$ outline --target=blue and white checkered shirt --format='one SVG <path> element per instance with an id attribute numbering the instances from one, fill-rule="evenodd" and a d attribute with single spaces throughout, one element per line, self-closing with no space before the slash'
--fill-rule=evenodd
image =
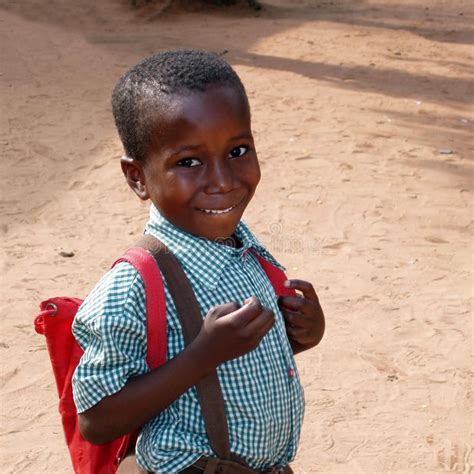
<path id="1" fill-rule="evenodd" d="M 248 296 L 256 295 L 263 305 L 271 309 L 276 316 L 276 323 L 254 351 L 219 366 L 217 370 L 224 397 L 229 429 L 231 450 L 242 457 L 253 469 L 260 470 L 276 465 L 286 465 L 296 456 L 304 410 L 304 398 L 291 348 L 287 338 L 284 321 L 272 286 L 254 255 L 246 250 L 251 248 L 276 266 L 282 268 L 256 239 L 242 220 L 235 232 L 242 244 L 242 248 L 235 248 L 194 236 L 172 225 L 152 206 L 145 232 L 154 235 L 166 244 L 179 260 L 192 285 L 204 318 L 211 307 L 232 301 L 242 304 Z M 119 391 L 130 378 L 149 371 L 146 361 L 146 318 L 144 284 L 136 270 L 127 263 L 119 263 L 105 275 L 88 296 L 76 315 L 73 327 L 74 336 L 85 352 L 73 378 L 73 393 L 78 412 L 83 412 L 99 402 L 103 398 Z M 202 456 L 212 456 L 195 388 L 192 387 L 141 429 L 136 449 L 138 463 L 146 470 L 163 473 L 173 473 L 189 466 Z M 165 283 L 167 322 L 167 359 L 171 359 L 184 349 L 184 341 L 175 306 Z"/>

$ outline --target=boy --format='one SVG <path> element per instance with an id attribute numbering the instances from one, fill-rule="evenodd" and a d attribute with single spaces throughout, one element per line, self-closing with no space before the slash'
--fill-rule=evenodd
<path id="1" fill-rule="evenodd" d="M 85 351 L 74 377 L 74 393 L 82 433 L 90 442 L 103 443 L 142 426 L 136 448 L 137 463 L 144 469 L 154 472 L 197 472 L 192 465 L 201 458 L 213 456 L 197 399 L 195 384 L 216 369 L 224 396 L 231 450 L 258 472 L 289 465 L 296 453 L 304 409 L 303 394 L 292 355 L 319 344 L 324 331 L 324 317 L 312 284 L 299 280 L 288 280 L 286 286 L 302 291 L 302 296 L 277 298 L 269 281 L 251 250 L 279 266 L 240 219 L 260 180 L 260 171 L 251 131 L 249 103 L 242 83 L 231 67 L 217 55 L 195 50 L 180 50 L 161 53 L 146 59 L 131 69 L 120 79 L 113 92 L 113 113 L 125 151 L 121 164 L 127 182 L 140 199 L 152 201 L 149 221 L 145 230 L 165 243 L 178 259 L 191 283 L 203 315 L 203 326 L 197 338 L 185 348 L 175 307 L 165 283 L 168 331 L 167 364 L 150 373 L 146 363 L 146 337 L 144 292 L 143 281 L 128 263 L 120 263 L 105 275 L 80 308 L 73 327 L 74 335 Z"/>

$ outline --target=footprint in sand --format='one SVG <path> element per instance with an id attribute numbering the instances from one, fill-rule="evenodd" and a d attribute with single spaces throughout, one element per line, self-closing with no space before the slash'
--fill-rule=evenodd
<path id="1" fill-rule="evenodd" d="M 347 241 L 336 241 L 336 242 L 323 245 L 321 247 L 326 254 L 329 255 L 336 255 L 337 251 L 341 251 L 345 253 L 350 253 L 352 249 L 352 245 Z"/>
<path id="2" fill-rule="evenodd" d="M 456 472 L 473 472 L 472 469 L 474 466 L 470 465 L 469 459 L 472 452 L 472 447 L 468 445 L 460 446 L 450 440 L 443 440 L 444 446 L 436 451 L 436 456 L 437 464 L 443 471 Z"/>
<path id="3" fill-rule="evenodd" d="M 84 182 L 82 181 L 76 181 L 78 180 L 74 181 L 68 186 L 69 191 L 70 190 L 76 190 L 80 189 L 84 187 Z"/>
<path id="4" fill-rule="evenodd" d="M 301 201 L 308 202 L 308 193 L 306 192 L 292 192 L 287 195 L 288 200 L 289 199 L 295 201 Z"/>
<path id="5" fill-rule="evenodd" d="M 429 242 L 439 244 L 444 244 L 449 243 L 449 242 L 441 238 L 434 236 L 425 236 L 424 239 Z"/>
<path id="6" fill-rule="evenodd" d="M 30 141 L 26 143 L 34 154 L 36 154 L 48 159 L 53 159 L 54 153 L 52 148 L 40 142 L 36 141 Z"/>
<path id="7" fill-rule="evenodd" d="M 339 241 L 331 244 L 323 245 L 322 248 L 335 250 L 343 248 L 348 246 L 350 244 L 346 241 Z"/>
<path id="8" fill-rule="evenodd" d="M 374 367 L 377 371 L 385 375 L 385 374 L 401 376 L 406 376 L 407 374 L 393 363 L 386 360 L 382 357 L 378 355 L 370 354 L 359 351 L 357 351 L 357 355 L 364 361 L 368 363 Z"/>

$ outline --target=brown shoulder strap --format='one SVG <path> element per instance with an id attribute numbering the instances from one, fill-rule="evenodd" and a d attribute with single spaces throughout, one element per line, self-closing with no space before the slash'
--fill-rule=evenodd
<path id="1" fill-rule="evenodd" d="M 177 259 L 165 245 L 153 236 L 145 235 L 138 245 L 144 248 L 154 256 L 167 283 L 169 291 L 174 301 L 183 331 L 185 344 L 189 345 L 199 333 L 203 320 L 200 309 L 190 282 Z M 215 372 L 198 382 L 196 386 L 200 405 L 211 447 L 219 459 L 231 459 L 228 429 L 222 392 L 217 373 Z"/>

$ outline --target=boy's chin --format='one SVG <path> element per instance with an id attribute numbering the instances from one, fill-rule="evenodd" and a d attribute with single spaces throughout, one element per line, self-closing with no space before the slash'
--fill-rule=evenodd
<path id="1" fill-rule="evenodd" d="M 226 243 L 231 240 L 239 223 L 243 213 L 243 209 L 235 209 L 232 216 L 205 214 L 199 216 L 199 222 L 195 222 L 195 230 L 194 234 L 207 239 L 221 243 Z"/>
<path id="2" fill-rule="evenodd" d="M 240 209 L 236 208 L 227 215 L 211 214 L 196 210 L 189 214 L 182 216 L 178 219 L 174 216 L 167 216 L 163 213 L 168 220 L 174 225 L 182 230 L 195 236 L 220 243 L 232 245 L 232 237 L 241 219 L 245 206 L 242 206 Z"/>
<path id="3" fill-rule="evenodd" d="M 220 223 L 220 225 L 216 222 L 209 222 L 209 225 L 205 226 L 199 226 L 199 228 L 196 228 L 194 234 L 207 239 L 218 243 L 222 243 L 232 245 L 232 237 L 240 221 L 240 218 L 239 220 L 227 223 Z"/>
<path id="4" fill-rule="evenodd" d="M 201 217 L 197 220 L 178 221 L 174 219 L 168 219 L 172 224 L 184 231 L 194 236 L 221 243 L 225 243 L 227 239 L 231 239 L 241 219 L 234 219 L 230 222 L 218 222 L 221 220 L 217 215 L 203 219 Z"/>
<path id="5" fill-rule="evenodd" d="M 237 225 L 234 226 L 228 227 L 220 229 L 211 229 L 213 230 L 208 229 L 204 230 L 200 229 L 194 235 L 219 243 L 230 243 L 233 235 L 237 227 Z"/>

